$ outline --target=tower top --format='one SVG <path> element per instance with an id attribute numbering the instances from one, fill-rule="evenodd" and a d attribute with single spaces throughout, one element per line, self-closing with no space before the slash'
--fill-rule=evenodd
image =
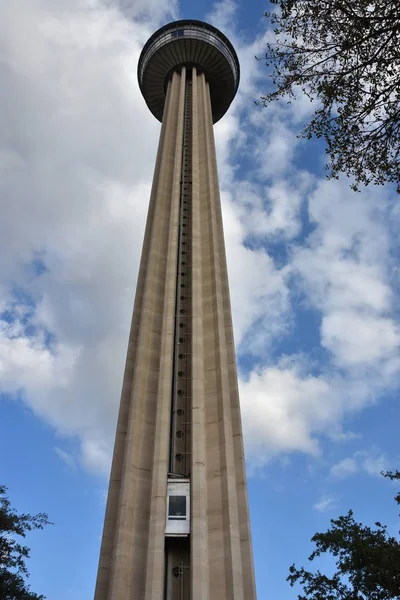
<path id="1" fill-rule="evenodd" d="M 168 81 L 175 69 L 184 66 L 197 68 L 199 72 L 203 72 L 210 87 L 210 91 L 213 121 L 215 124 L 225 114 L 235 96 L 239 84 L 240 70 L 238 58 L 233 46 L 225 35 L 216 28 L 204 22 L 195 20 L 179 20 L 168 24 L 162 27 L 151 36 L 143 48 L 138 63 L 138 78 L 140 88 L 149 109 L 158 120 L 162 121 L 167 85 Z"/>

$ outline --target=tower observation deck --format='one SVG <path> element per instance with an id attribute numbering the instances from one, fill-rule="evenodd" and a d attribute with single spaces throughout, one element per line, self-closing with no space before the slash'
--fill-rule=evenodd
<path id="1" fill-rule="evenodd" d="M 143 48 L 138 65 L 139 86 L 149 109 L 162 124 L 139 273 L 121 398 L 95 594 L 95 600 L 256 600 L 237 378 L 213 127 L 229 108 L 239 85 L 239 63 L 233 46 L 219 30 L 201 21 L 183 20 L 168 24 L 153 34 Z"/>

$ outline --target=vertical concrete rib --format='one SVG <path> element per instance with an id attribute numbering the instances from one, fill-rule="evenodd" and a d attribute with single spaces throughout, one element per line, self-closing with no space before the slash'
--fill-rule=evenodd
<path id="1" fill-rule="evenodd" d="M 160 361 L 157 400 L 156 426 L 155 431 L 150 520 L 145 593 L 144 600 L 161 600 L 164 588 L 165 555 L 164 550 L 166 506 L 165 501 L 169 459 L 171 396 L 171 383 L 173 375 L 174 331 L 175 326 L 178 230 L 179 214 L 180 184 L 182 165 L 183 120 L 185 97 L 186 70 L 184 66 L 180 74 L 174 73 L 172 81 L 172 93 L 175 87 L 179 89 L 179 97 L 177 105 L 176 140 L 172 165 L 173 173 L 172 178 L 170 222 L 169 227 L 169 235 L 166 258 L 167 263 L 162 324 L 162 332 L 160 346 Z"/>
<path id="2" fill-rule="evenodd" d="M 198 77 L 195 67 L 192 72 L 193 99 L 192 104 L 192 124 L 193 128 L 192 145 L 192 462 L 191 495 L 192 514 L 191 519 L 191 556 L 193 557 L 191 569 L 191 600 L 208 600 L 209 594 L 208 568 L 209 564 L 207 520 L 207 492 L 206 469 L 205 402 L 204 375 L 204 350 L 203 327 L 204 318 L 203 307 L 202 264 L 202 249 L 201 196 L 203 192 L 202 179 L 205 167 L 204 139 L 204 126 L 202 120 L 202 89 L 204 74 Z"/>
<path id="3" fill-rule="evenodd" d="M 218 397 L 220 411 L 219 432 L 219 441 L 221 452 L 221 464 L 222 512 L 223 518 L 225 559 L 226 593 L 233 600 L 243 600 L 242 569 L 240 550 L 237 499 L 236 492 L 236 476 L 234 463 L 232 425 L 227 362 L 226 335 L 226 316 L 224 311 L 222 293 L 222 280 L 220 246 L 220 239 L 224 236 L 215 217 L 215 205 L 220 202 L 212 123 L 211 106 L 208 83 L 203 86 L 205 113 L 204 117 L 207 147 L 210 206 L 211 250 L 213 261 L 214 321 L 215 332 Z"/>

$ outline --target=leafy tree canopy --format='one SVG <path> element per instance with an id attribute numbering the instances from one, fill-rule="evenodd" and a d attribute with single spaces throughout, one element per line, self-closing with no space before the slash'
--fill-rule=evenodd
<path id="1" fill-rule="evenodd" d="M 353 0 L 349 2 L 342 0 L 269 0 L 275 7 L 264 14 L 274 28 L 275 38 L 274 43 L 268 43 L 265 56 L 266 64 L 272 69 L 271 74 L 274 90 L 261 98 L 264 106 L 281 97 L 286 97 L 290 103 L 302 90 L 316 105 L 314 113 L 300 135 L 309 139 L 314 136 L 325 139 L 329 158 L 327 166 L 328 178 L 337 178 L 341 172 L 354 177 L 356 182 L 352 187 L 358 190 L 358 184 L 394 182 L 400 192 L 400 0 Z"/>
<path id="2" fill-rule="evenodd" d="M 312 539 L 316 547 L 308 559 L 311 561 L 325 553 L 330 553 L 335 559 L 337 570 L 331 578 L 318 571 L 314 574 L 302 568 L 298 569 L 293 564 L 290 568 L 288 579 L 292 587 L 296 582 L 302 585 L 304 594 L 298 596 L 298 600 L 398 600 L 400 596 L 400 541 L 387 533 L 387 527 L 378 522 L 371 528 L 355 521 L 352 510 L 347 515 L 331 521 L 331 526 L 326 533 L 316 533 Z M 385 477 L 400 480 L 400 471 L 385 473 Z M 400 493 L 394 499 L 400 505 Z"/>
<path id="3" fill-rule="evenodd" d="M 0 486 L 0 600 L 44 600 L 44 596 L 31 592 L 25 580 L 29 576 L 25 561 L 29 556 L 30 549 L 16 539 L 26 537 L 26 533 L 36 529 L 41 529 L 49 523 L 48 517 L 44 512 L 36 515 L 24 514 L 19 514 L 13 509 L 7 496 L 5 486 Z"/>

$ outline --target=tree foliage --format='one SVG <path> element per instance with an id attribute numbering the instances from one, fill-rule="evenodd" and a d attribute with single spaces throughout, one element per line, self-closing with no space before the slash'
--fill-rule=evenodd
<path id="1" fill-rule="evenodd" d="M 397 0 L 354 0 L 347 2 L 340 0 L 269 0 L 276 8 L 264 14 L 274 27 L 275 43 L 268 43 L 265 58 L 267 66 L 272 68 L 271 74 L 274 90 L 261 98 L 265 106 L 283 96 L 290 101 L 298 96 L 300 90 L 316 103 L 316 109 L 300 135 L 309 139 L 314 136 L 325 139 L 326 143 L 328 178 L 336 178 L 342 172 L 355 178 L 354 190 L 361 184 L 394 182 L 400 194 L 400 4 Z"/>
<path id="2" fill-rule="evenodd" d="M 388 533 L 386 526 L 378 522 L 371 528 L 355 521 L 352 510 L 347 515 L 331 521 L 331 526 L 326 533 L 316 533 L 312 539 L 316 547 L 308 559 L 311 561 L 325 553 L 330 553 L 335 559 L 336 571 L 331 578 L 318 571 L 313 573 L 302 568 L 298 569 L 293 564 L 290 568 L 288 579 L 292 587 L 296 582 L 303 586 L 304 595 L 299 595 L 298 600 L 395 600 L 400 598 L 400 542 Z M 386 478 L 400 480 L 400 471 L 384 473 Z M 400 505 L 400 493 L 394 499 Z"/>
<path id="3" fill-rule="evenodd" d="M 0 485 L 0 600 L 43 600 L 44 596 L 31 592 L 25 580 L 29 576 L 25 561 L 29 556 L 30 551 L 28 547 L 20 543 L 16 538 L 25 538 L 27 532 L 42 528 L 49 523 L 48 517 L 44 512 L 36 515 L 24 514 L 19 514 L 12 508 L 6 493 L 6 487 Z"/>

